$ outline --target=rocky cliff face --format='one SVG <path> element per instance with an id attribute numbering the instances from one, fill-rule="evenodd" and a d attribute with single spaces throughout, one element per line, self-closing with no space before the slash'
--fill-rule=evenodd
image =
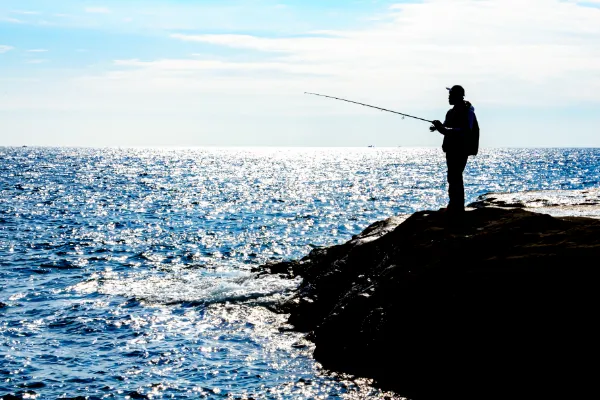
<path id="1" fill-rule="evenodd" d="M 600 248 L 600 220 L 585 218 L 557 218 L 524 210 L 485 207 L 467 212 L 459 222 L 440 212 L 425 211 L 416 213 L 405 220 L 397 217 L 373 224 L 346 244 L 313 251 L 302 260 L 264 266 L 261 271 L 304 278 L 293 297 L 280 306 L 279 311 L 291 314 L 288 321 L 298 330 L 308 332 L 308 336 L 316 345 L 314 356 L 326 368 L 375 379 L 381 386 L 413 399 L 494 398 L 554 398 L 563 393 L 570 398 L 593 386 L 597 379 L 592 367 L 597 361 Z"/>

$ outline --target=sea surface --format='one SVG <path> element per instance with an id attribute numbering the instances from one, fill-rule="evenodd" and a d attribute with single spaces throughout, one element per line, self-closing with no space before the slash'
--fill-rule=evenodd
<path id="1" fill-rule="evenodd" d="M 313 347 L 301 334 L 288 331 L 285 315 L 273 314 L 267 307 L 289 295 L 299 282 L 270 277 L 256 279 L 250 269 L 265 263 L 304 257 L 312 248 L 345 242 L 372 223 L 390 216 L 443 207 L 446 201 L 445 165 L 442 150 L 434 148 L 271 148 L 126 149 L 120 148 L 0 148 L 0 397 L 37 399 L 78 398 L 227 399 L 349 399 L 382 398 L 386 395 L 365 380 L 324 371 L 311 357 Z M 486 149 L 470 160 L 465 173 L 467 203 L 488 192 L 597 189 L 600 185 L 600 149 Z"/>

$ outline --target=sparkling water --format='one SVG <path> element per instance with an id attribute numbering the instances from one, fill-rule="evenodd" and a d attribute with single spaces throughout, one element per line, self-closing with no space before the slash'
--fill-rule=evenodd
<path id="1" fill-rule="evenodd" d="M 327 398 L 379 398 L 385 396 L 368 381 L 325 371 L 311 357 L 313 346 L 298 333 L 287 330 L 286 316 L 272 313 L 267 307 L 287 296 L 299 282 L 270 277 L 256 279 L 251 269 L 263 263 L 300 258 L 316 247 L 343 243 L 373 222 L 390 216 L 443 207 L 446 201 L 445 162 L 441 149 L 409 148 L 257 148 L 149 149 L 0 148 L 0 396 L 11 394 L 24 398 L 207 398 L 304 399 Z M 600 149 L 489 149 L 470 159 L 465 174 L 467 203 L 488 192 L 520 192 L 534 190 L 597 189 L 600 185 Z"/>

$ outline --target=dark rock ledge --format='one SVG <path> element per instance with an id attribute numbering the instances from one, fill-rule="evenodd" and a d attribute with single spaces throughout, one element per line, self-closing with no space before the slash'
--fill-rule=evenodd
<path id="1" fill-rule="evenodd" d="M 314 356 L 325 368 L 374 379 L 380 386 L 412 399 L 575 398 L 589 389 L 596 393 L 599 331 L 597 327 L 599 312 L 600 220 L 571 217 L 557 218 L 520 209 L 484 208 L 467 211 L 461 223 L 449 219 L 446 214 L 433 211 L 417 212 L 405 220 L 397 217 L 375 223 L 345 244 L 314 250 L 301 260 L 263 266 L 260 273 L 275 273 L 291 277 L 301 276 L 304 280 L 293 296 L 278 307 L 278 312 L 290 313 L 289 322 L 316 344 Z"/>

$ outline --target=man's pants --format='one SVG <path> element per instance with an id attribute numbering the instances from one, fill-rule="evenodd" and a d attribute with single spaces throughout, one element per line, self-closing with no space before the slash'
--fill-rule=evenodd
<path id="1" fill-rule="evenodd" d="M 462 153 L 446 153 L 448 189 L 449 199 L 448 209 L 454 211 L 464 211 L 464 200 L 465 202 L 464 194 L 463 173 L 469 156 Z"/>

